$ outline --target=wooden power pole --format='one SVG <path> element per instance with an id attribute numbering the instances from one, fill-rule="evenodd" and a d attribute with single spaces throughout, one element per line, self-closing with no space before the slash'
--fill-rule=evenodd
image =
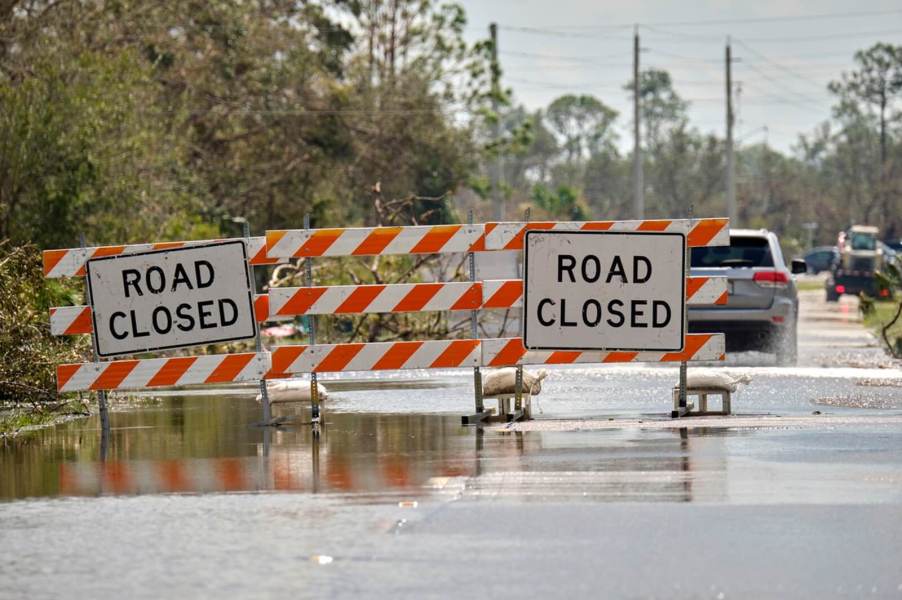
<path id="1" fill-rule="evenodd" d="M 726 189 L 727 213 L 731 223 L 731 227 L 737 227 L 737 211 L 735 193 L 735 173 L 733 139 L 734 118 L 732 100 L 732 81 L 731 68 L 732 62 L 730 41 L 728 37 L 725 51 L 726 85 Z"/>
<path id="2" fill-rule="evenodd" d="M 634 187 L 634 218 L 643 219 L 645 215 L 643 175 L 640 134 L 640 113 L 639 76 L 640 70 L 639 63 L 640 43 L 637 25 L 634 32 L 634 39 L 633 56 L 634 60 L 633 69 L 634 121 L 633 183 Z"/>

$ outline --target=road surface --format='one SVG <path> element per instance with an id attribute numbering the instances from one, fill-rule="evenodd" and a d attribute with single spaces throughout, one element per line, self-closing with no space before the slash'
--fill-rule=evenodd
<path id="1" fill-rule="evenodd" d="M 567 367 L 553 370 L 545 384 L 537 420 L 512 427 L 463 428 L 458 417 L 469 408 L 471 373 L 451 372 L 428 378 L 408 373 L 374 382 L 355 378 L 334 382 L 323 434 L 317 439 L 303 426 L 271 432 L 253 426 L 260 413 L 249 389 L 227 394 L 169 395 L 140 409 L 124 408 L 113 413 L 113 434 L 106 447 L 100 445 L 96 419 L 80 420 L 4 443 L 0 455 L 0 545 L 0 598 L 317 597 L 443 598 L 447 597 L 726 598 L 902 598 L 902 375 L 860 326 L 853 300 L 827 306 L 816 293 L 804 293 L 800 329 L 800 366 L 774 367 L 772 356 L 751 354 L 731 357 L 726 370 L 751 375 L 751 383 L 734 401 L 735 416 L 675 422 L 665 417 L 677 370 L 660 366 Z"/>

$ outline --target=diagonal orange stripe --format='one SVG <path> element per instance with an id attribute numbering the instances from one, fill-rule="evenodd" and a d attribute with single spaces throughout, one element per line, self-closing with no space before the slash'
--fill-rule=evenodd
<path id="1" fill-rule="evenodd" d="M 335 241 L 341 236 L 344 231 L 343 229 L 322 229 L 318 230 L 314 230 L 312 234 L 307 240 L 292 256 L 297 257 L 307 257 L 322 256 Z"/>
<path id="2" fill-rule="evenodd" d="M 269 298 L 267 294 L 261 294 L 256 297 L 254 301 L 254 308 L 255 318 L 257 322 L 263 322 L 268 320 L 269 316 Z"/>
<path id="3" fill-rule="evenodd" d="M 616 352 L 610 352 L 605 355 L 602 361 L 604 363 L 610 363 L 631 362 L 638 354 L 638 352 L 614 351 Z"/>
<path id="4" fill-rule="evenodd" d="M 548 364 L 567 364 L 572 363 L 578 359 L 582 353 L 581 351 L 554 351 L 545 362 Z"/>
<path id="5" fill-rule="evenodd" d="M 438 368 L 457 367 L 471 354 L 473 350 L 479 346 L 480 340 L 456 340 L 451 342 L 447 348 L 433 361 L 429 368 Z"/>
<path id="6" fill-rule="evenodd" d="M 713 334 L 687 334 L 685 341 L 685 348 L 683 352 L 674 352 L 665 354 L 660 360 L 661 362 L 686 361 L 691 360 L 700 348 L 711 338 Z"/>
<path id="7" fill-rule="evenodd" d="M 152 244 L 152 248 L 155 250 L 162 250 L 167 249 L 180 248 L 186 244 L 183 242 L 161 242 Z"/>
<path id="8" fill-rule="evenodd" d="M 277 311 L 276 315 L 304 315 L 327 290 L 327 287 L 312 287 L 308 288 L 299 288 L 286 303 Z"/>
<path id="9" fill-rule="evenodd" d="M 249 263 L 253 265 L 258 265 L 275 264 L 280 261 L 276 258 L 267 258 L 267 246 L 265 243 L 257 252 L 254 256 L 250 257 Z"/>
<path id="10" fill-rule="evenodd" d="M 555 222 L 530 222 L 522 227 L 518 233 L 504 247 L 505 250 L 516 250 L 523 249 L 524 237 L 527 230 L 544 230 L 553 229 Z"/>
<path id="11" fill-rule="evenodd" d="M 90 258 L 97 258 L 109 256 L 119 255 L 125 251 L 126 246 L 122 245 L 115 245 L 113 246 L 109 246 L 97 247 L 92 254 Z"/>
<path id="12" fill-rule="evenodd" d="M 730 220 L 726 219 L 705 219 L 695 225 L 687 237 L 687 247 L 700 247 L 704 246 L 714 238 L 721 229 L 728 226 Z"/>
<path id="13" fill-rule="evenodd" d="M 270 230 L 265 232 L 265 237 L 266 241 L 265 248 L 267 253 L 271 250 L 275 248 L 279 241 L 286 235 L 287 231 L 283 230 Z"/>
<path id="14" fill-rule="evenodd" d="M 421 254 L 438 253 L 447 242 L 461 229 L 462 225 L 439 225 L 431 228 L 429 232 L 409 251 L 413 254 Z"/>
<path id="15" fill-rule="evenodd" d="M 729 296 L 728 292 L 723 292 L 721 296 L 713 303 L 716 305 L 727 305 Z"/>
<path id="16" fill-rule="evenodd" d="M 514 305 L 521 297 L 523 293 L 523 285 L 522 280 L 510 280 L 501 285 L 496 291 L 483 305 L 484 308 L 508 308 Z"/>
<path id="17" fill-rule="evenodd" d="M 607 231 L 613 226 L 614 222 L 612 221 L 603 221 L 599 222 L 586 222 L 581 226 L 581 230 L 590 231 Z"/>
<path id="18" fill-rule="evenodd" d="M 640 223 L 636 230 L 639 231 L 665 231 L 669 227 L 672 222 L 671 220 L 645 220 Z"/>
<path id="19" fill-rule="evenodd" d="M 403 227 L 381 227 L 373 229 L 371 233 L 353 250 L 351 254 L 357 256 L 367 256 L 380 254 L 390 242 L 401 233 Z"/>
<path id="20" fill-rule="evenodd" d="M 90 307 L 85 307 L 66 329 L 63 335 L 90 334 L 93 330 L 92 315 L 92 311 Z"/>
<path id="21" fill-rule="evenodd" d="M 241 372 L 254 357 L 255 353 L 243 353 L 223 356 L 221 361 L 206 379 L 203 383 L 222 383 L 234 381 L 236 376 Z"/>
<path id="22" fill-rule="evenodd" d="M 307 347 L 306 345 L 288 345 L 275 348 L 271 354 L 271 369 L 267 376 L 269 378 L 278 374 L 280 375 L 286 373 L 294 361 L 303 354 Z"/>
<path id="23" fill-rule="evenodd" d="M 391 347 L 371 368 L 373 370 L 394 370 L 401 369 L 409 358 L 425 343 L 421 341 L 410 341 L 408 342 L 396 342 Z"/>
<path id="24" fill-rule="evenodd" d="M 696 277 L 688 277 L 686 280 L 686 298 L 688 299 L 693 297 L 697 292 L 709 279 L 709 277 L 698 276 Z"/>
<path id="25" fill-rule="evenodd" d="M 148 387 L 176 385 L 181 377 L 191 366 L 197 359 L 197 357 L 178 357 L 168 359 L 165 363 L 150 380 L 147 384 Z"/>
<path id="26" fill-rule="evenodd" d="M 489 366 L 505 366 L 516 365 L 521 358 L 526 354 L 526 350 L 524 346 L 521 338 L 512 338 L 496 355 L 489 363 Z"/>
<path id="27" fill-rule="evenodd" d="M 444 284 L 440 283 L 426 283 L 422 284 L 415 284 L 411 290 L 391 309 L 391 312 L 411 312 L 420 310 L 439 292 Z"/>
<path id="28" fill-rule="evenodd" d="M 475 310 L 479 308 L 482 302 L 483 286 L 482 282 L 476 282 L 471 285 L 463 295 L 451 306 L 451 310 Z"/>
<path id="29" fill-rule="evenodd" d="M 477 240 L 473 243 L 469 249 L 469 252 L 486 251 L 486 237 L 497 225 L 497 223 L 485 223 L 483 232 Z"/>
<path id="30" fill-rule="evenodd" d="M 46 250 L 42 252 L 43 269 L 43 273 L 46 277 L 53 269 L 66 255 L 69 251 L 65 249 L 59 250 Z"/>
<path id="31" fill-rule="evenodd" d="M 335 314 L 362 313 L 379 295 L 385 289 L 386 285 L 366 285 L 357 287 L 334 311 Z"/>
<path id="32" fill-rule="evenodd" d="M 121 383 L 134 369 L 140 362 L 140 360 L 122 360 L 108 363 L 108 365 L 101 374 L 91 385 L 88 389 L 95 390 L 108 390 L 117 388 Z"/>
<path id="33" fill-rule="evenodd" d="M 57 366 L 57 390 L 60 391 L 71 378 L 79 369 L 83 365 L 79 364 L 62 364 Z"/>
<path id="34" fill-rule="evenodd" d="M 126 247 L 123 245 L 117 245 L 115 246 L 111 246 L 97 247 L 89 258 L 90 259 L 119 255 L 123 253 Z M 77 276 L 85 276 L 86 272 L 86 262 L 79 267 L 76 273 Z"/>
<path id="35" fill-rule="evenodd" d="M 347 344 L 339 344 L 335 346 L 323 360 L 319 362 L 314 369 L 315 372 L 336 371 L 342 371 L 347 365 L 364 347 L 365 343 L 351 343 Z"/>

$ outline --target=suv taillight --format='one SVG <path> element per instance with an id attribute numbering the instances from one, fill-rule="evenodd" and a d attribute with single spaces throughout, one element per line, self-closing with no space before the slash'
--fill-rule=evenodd
<path id="1" fill-rule="evenodd" d="M 789 275 L 784 272 L 775 270 L 773 271 L 759 271 L 753 274 L 753 281 L 761 287 L 770 288 L 786 288 L 789 282 Z"/>

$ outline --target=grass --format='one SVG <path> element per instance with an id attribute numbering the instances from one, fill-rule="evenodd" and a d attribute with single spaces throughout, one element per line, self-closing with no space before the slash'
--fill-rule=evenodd
<path id="1" fill-rule="evenodd" d="M 824 282 L 821 280 L 803 280 L 796 282 L 796 286 L 799 291 L 811 291 L 824 290 Z"/>
<path id="2" fill-rule="evenodd" d="M 864 316 L 864 325 L 874 331 L 878 338 L 882 340 L 881 333 L 882 327 L 892 319 L 898 309 L 898 304 L 895 302 L 875 302 L 873 312 Z M 888 336 L 890 340 L 902 338 L 902 318 L 901 317 L 889 331 Z"/>
<path id="3" fill-rule="evenodd" d="M 46 425 L 54 421 L 57 415 L 50 413 L 41 413 L 33 411 L 29 409 L 21 409 L 17 408 L 0 415 L 0 436 L 11 435 L 26 427 Z"/>
<path id="4" fill-rule="evenodd" d="M 15 435 L 25 428 L 44 427 L 52 425 L 64 418 L 69 416 L 83 414 L 84 408 L 78 401 L 70 401 L 49 409 L 36 408 L 28 406 L 0 405 L 0 437 Z"/>

